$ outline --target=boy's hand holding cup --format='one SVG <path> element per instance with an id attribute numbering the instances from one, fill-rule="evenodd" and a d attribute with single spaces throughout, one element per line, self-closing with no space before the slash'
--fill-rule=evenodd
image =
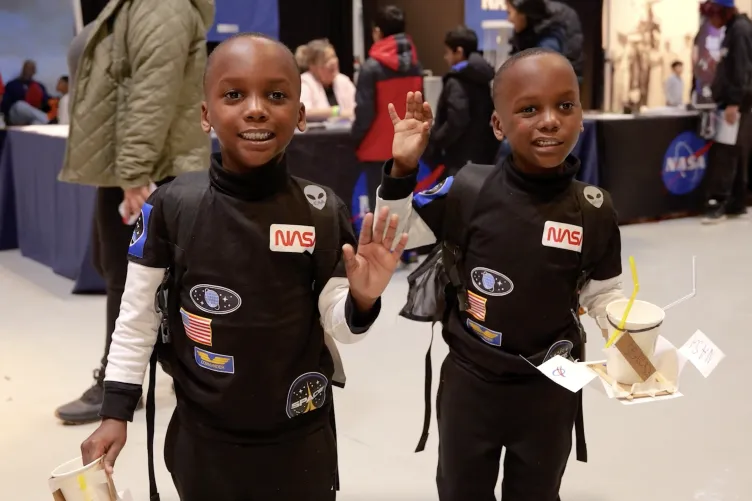
<path id="1" fill-rule="evenodd" d="M 393 104 L 389 104 L 389 112 L 394 128 L 394 135 L 392 153 L 394 161 L 391 173 L 392 177 L 404 177 L 416 169 L 421 156 L 427 148 L 433 116 L 430 105 L 424 101 L 421 92 L 408 92 L 406 100 L 406 113 L 404 119 L 400 119 Z"/>

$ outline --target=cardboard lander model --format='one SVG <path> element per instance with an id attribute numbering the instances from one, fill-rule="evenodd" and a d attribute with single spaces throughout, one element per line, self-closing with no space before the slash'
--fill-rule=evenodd
<path id="1" fill-rule="evenodd" d="M 691 293 L 662 308 L 648 302 L 635 300 L 639 287 L 634 261 L 631 257 L 630 262 L 635 286 L 631 298 L 610 303 L 606 309 L 609 326 L 609 335 L 605 350 L 606 360 L 594 362 L 575 362 L 557 355 L 537 368 L 551 380 L 575 393 L 595 379 L 599 379 L 609 398 L 617 399 L 626 404 L 654 401 L 682 396 L 679 392 L 680 377 L 686 362 L 690 362 L 707 378 L 725 355 L 705 334 L 697 330 L 679 350 L 659 333 L 666 314 L 669 309 L 693 297 L 696 293 L 695 262 L 693 257 L 693 289 Z"/>

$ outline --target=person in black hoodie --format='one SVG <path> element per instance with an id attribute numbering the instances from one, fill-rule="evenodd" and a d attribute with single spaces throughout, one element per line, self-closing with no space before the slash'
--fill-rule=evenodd
<path id="1" fill-rule="evenodd" d="M 356 101 L 355 118 L 352 128 L 352 135 L 357 145 L 357 157 L 366 175 L 369 198 L 369 208 L 372 210 L 376 202 L 376 190 L 381 180 L 381 169 L 383 162 L 391 157 L 391 144 L 393 128 L 386 108 L 390 102 L 399 103 L 398 112 L 404 114 L 404 95 L 409 92 L 422 91 L 423 83 L 422 71 L 413 42 L 409 36 L 405 34 L 405 21 L 403 12 L 395 6 L 387 6 L 379 9 L 374 24 L 372 34 L 374 42 L 369 51 L 369 57 L 363 65 L 359 74 L 356 86 Z"/>
<path id="2" fill-rule="evenodd" d="M 455 175 L 462 166 L 469 162 L 484 164 L 492 163 L 500 143 L 494 136 L 490 120 L 494 109 L 491 95 L 490 84 L 494 76 L 494 69 L 478 52 L 478 39 L 476 33 L 465 26 L 461 26 L 447 33 L 445 40 L 445 60 L 452 68 L 443 79 L 443 88 L 438 102 L 436 118 L 425 157 L 433 166 L 443 164 L 445 168 L 445 175 Z"/>
<path id="3" fill-rule="evenodd" d="M 551 49 L 563 55 L 569 60 L 573 67 L 580 83 L 582 82 L 584 60 L 583 47 L 583 34 L 579 17 L 575 10 L 567 5 L 560 2 L 548 0 L 509 0 L 508 5 L 509 19 L 514 25 L 515 33 L 511 40 L 512 54 L 528 49 L 538 47 Z"/>
<path id="4" fill-rule="evenodd" d="M 711 87 L 714 101 L 723 112 L 723 119 L 729 124 L 740 122 L 736 145 L 714 143 L 709 153 L 709 168 L 706 189 L 706 212 L 702 222 L 707 225 L 718 222 L 729 216 L 738 216 L 746 213 L 747 181 L 747 170 L 752 149 L 752 21 L 744 14 L 739 13 L 732 0 L 711 0 L 701 5 L 701 14 L 706 17 L 717 30 L 725 27 L 725 34 L 721 48 L 721 59 L 717 66 L 714 81 Z"/>

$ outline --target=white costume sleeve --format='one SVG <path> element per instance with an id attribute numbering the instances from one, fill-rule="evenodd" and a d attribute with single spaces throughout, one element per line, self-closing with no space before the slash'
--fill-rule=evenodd
<path id="1" fill-rule="evenodd" d="M 160 319 L 155 307 L 155 294 L 164 277 L 165 269 L 153 268 L 131 262 L 129 262 L 125 290 L 122 297 L 120 312 L 112 338 L 106 370 L 105 381 L 110 381 L 138 385 L 142 384 L 157 337 Z"/>

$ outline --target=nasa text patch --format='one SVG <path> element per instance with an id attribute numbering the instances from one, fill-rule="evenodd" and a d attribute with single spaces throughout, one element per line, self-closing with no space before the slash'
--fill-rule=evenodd
<path id="1" fill-rule="evenodd" d="M 511 280 L 506 276 L 494 270 L 483 267 L 476 267 L 471 272 L 471 280 L 476 289 L 489 296 L 503 296 L 512 292 L 514 286 Z"/>
<path id="2" fill-rule="evenodd" d="M 190 291 L 190 297 L 196 307 L 203 311 L 220 315 L 232 313 L 238 309 L 242 303 L 240 296 L 235 292 L 228 288 L 220 286 L 207 284 L 200 284 L 193 287 Z"/>
<path id="3" fill-rule="evenodd" d="M 144 252 L 144 248 L 148 235 L 148 228 L 150 216 L 153 206 L 147 203 L 144 203 L 141 210 L 141 213 L 136 222 L 130 243 L 128 253 L 133 256 L 139 258 L 143 258 Z"/>
<path id="4" fill-rule="evenodd" d="M 195 347 L 194 348 L 194 358 L 198 366 L 211 371 L 229 374 L 234 374 L 234 356 L 217 354 Z"/>
<path id="5" fill-rule="evenodd" d="M 542 244 L 545 246 L 563 249 L 577 252 L 581 252 L 582 247 L 583 231 L 582 227 L 548 220 L 545 224 L 542 237 Z"/>
<path id="6" fill-rule="evenodd" d="M 290 387 L 288 393 L 286 410 L 288 417 L 292 418 L 313 411 L 322 407 L 326 401 L 326 393 L 328 385 L 328 380 L 323 374 L 316 372 L 309 372 L 297 377 Z"/>
<path id="7" fill-rule="evenodd" d="M 489 329 L 467 318 L 466 324 L 470 330 L 476 334 L 483 342 L 493 346 L 501 346 L 502 337 L 502 333 L 495 331 Z"/>
<path id="8" fill-rule="evenodd" d="M 315 227 L 311 226 L 276 224 L 270 225 L 270 250 L 276 252 L 299 253 L 308 252 L 312 254 L 315 248 L 316 237 L 315 232 Z"/>

